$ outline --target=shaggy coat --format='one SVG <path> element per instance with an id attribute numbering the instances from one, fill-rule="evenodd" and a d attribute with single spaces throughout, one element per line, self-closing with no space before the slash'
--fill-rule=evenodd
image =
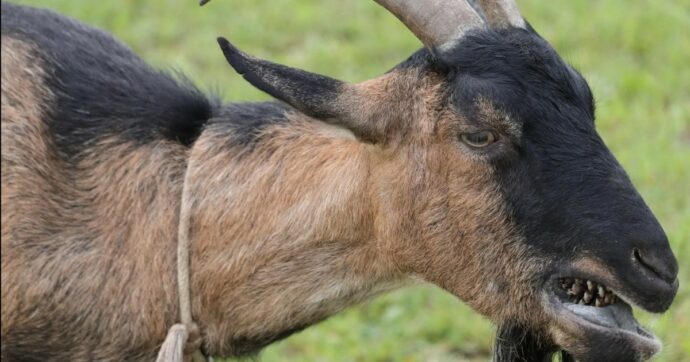
<path id="1" fill-rule="evenodd" d="M 658 351 L 658 341 L 637 326 L 624 301 L 612 307 L 633 321 L 621 326 L 593 327 L 563 311 L 571 304 L 558 284 L 571 277 L 594 280 L 646 309 L 659 312 L 669 307 L 677 289 L 677 266 L 665 234 L 595 130 L 593 99 L 585 80 L 528 26 L 475 31 L 444 51 L 424 48 L 383 76 L 355 85 L 249 57 L 224 39 L 218 40 L 229 63 L 250 82 L 283 102 L 226 104 L 197 90 L 189 81 L 155 70 L 108 34 L 51 12 L 2 3 L 2 360 L 52 361 L 152 360 L 178 314 L 175 254 L 183 188 L 187 193 L 190 246 L 192 312 L 202 334 L 202 352 L 214 356 L 244 356 L 377 294 L 419 279 L 438 285 L 500 325 L 499 359 L 547 358 L 561 347 L 581 360 L 642 360 Z M 487 20 L 502 23 L 493 11 Z M 599 353 L 603 341 L 612 346 Z"/>

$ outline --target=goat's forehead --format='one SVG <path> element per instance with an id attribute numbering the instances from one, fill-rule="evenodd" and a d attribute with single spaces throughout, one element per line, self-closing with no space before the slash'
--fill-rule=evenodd
<path id="1" fill-rule="evenodd" d="M 533 32 L 515 29 L 502 31 L 487 31 L 475 34 L 464 40 L 449 54 L 445 54 L 445 60 L 452 70 L 448 78 L 452 106 L 468 119 L 475 119 L 492 113 L 494 120 L 511 123 L 515 126 L 541 121 L 574 123 L 591 122 L 594 109 L 592 95 L 586 82 L 581 75 L 566 63 L 549 44 Z"/>

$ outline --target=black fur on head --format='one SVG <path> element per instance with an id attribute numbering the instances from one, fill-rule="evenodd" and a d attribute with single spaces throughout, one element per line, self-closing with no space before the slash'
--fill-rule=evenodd
<path id="1" fill-rule="evenodd" d="M 607 319 L 601 313 L 611 313 L 627 321 L 611 329 L 594 327 L 578 319 L 582 309 L 568 306 L 572 302 L 560 286 L 565 277 L 593 281 L 595 285 L 607 286 L 649 311 L 662 312 L 668 308 L 678 288 L 678 266 L 663 230 L 595 129 L 593 96 L 584 78 L 560 58 L 554 49 L 531 28 L 532 27 L 481 30 L 470 33 L 453 48 L 438 54 L 434 61 L 436 69 L 442 69 L 447 77 L 448 103 L 464 118 L 481 126 L 481 115 L 487 106 L 503 114 L 519 135 L 506 137 L 499 147 L 485 151 L 486 160 L 492 164 L 513 225 L 519 230 L 532 254 L 549 263 L 542 275 L 535 276 L 533 288 L 547 300 L 546 310 L 563 329 L 561 335 L 572 337 L 557 343 L 575 343 L 562 348 L 575 350 L 578 361 L 597 357 L 586 350 L 593 340 L 617 340 L 623 347 L 600 352 L 599 357 L 614 360 L 619 357 L 644 359 L 658 350 L 658 342 L 637 327 L 627 305 L 620 300 L 612 309 L 590 307 L 595 319 Z M 497 351 L 504 355 L 510 351 L 545 359 L 554 352 L 540 347 L 538 336 L 547 334 L 506 326 L 500 330 Z M 507 348 L 501 339 L 522 341 L 516 349 Z M 580 332 L 573 325 L 585 323 Z"/>

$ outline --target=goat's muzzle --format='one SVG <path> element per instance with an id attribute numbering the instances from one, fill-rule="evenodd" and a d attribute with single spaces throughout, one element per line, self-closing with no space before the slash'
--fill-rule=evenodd
<path id="1" fill-rule="evenodd" d="M 640 325 L 633 316 L 631 304 L 637 305 L 647 310 L 656 311 L 654 307 L 647 307 L 642 297 L 631 291 L 638 288 L 624 288 L 620 281 L 608 275 L 597 276 L 596 273 L 580 271 L 574 268 L 561 275 L 551 278 L 544 289 L 543 301 L 552 320 L 547 330 L 557 345 L 571 354 L 579 361 L 623 360 L 630 361 L 645 361 L 661 349 L 661 343 L 656 337 Z M 669 305 L 677 289 L 677 281 L 668 287 L 673 289 L 673 293 L 661 296 L 660 304 Z"/>

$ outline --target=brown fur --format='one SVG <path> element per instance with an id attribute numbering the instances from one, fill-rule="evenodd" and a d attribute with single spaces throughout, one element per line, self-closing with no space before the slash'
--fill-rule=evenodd
<path id="1" fill-rule="evenodd" d="M 194 318 L 201 327 L 206 352 L 213 355 L 234 355 L 250 352 L 292 331 L 311 325 L 353 304 L 400 285 L 413 276 L 437 284 L 494 320 L 527 318 L 526 323 L 539 323 L 538 298 L 517 287 L 534 281 L 522 280 L 541 267 L 539 260 L 531 260 L 508 223 L 490 168 L 460 147 L 455 137 L 467 121 L 440 108 L 440 78 L 403 69 L 351 88 L 340 101 L 345 105 L 360 105 L 360 120 L 369 122 L 386 141 L 373 144 L 354 139 L 351 134 L 300 114 L 291 114 L 289 123 L 267 127 L 253 147 L 229 146 L 230 131 L 219 126 L 208 126 L 189 152 L 181 146 L 161 140 L 136 148 L 115 136 L 90 148 L 75 166 L 63 164 L 51 143 L 44 121 L 53 97 L 45 86 L 40 64 L 28 62 L 31 46 L 3 38 L 2 109 L 3 160 L 2 179 L 2 341 L 4 357 L 31 352 L 46 360 L 151 359 L 177 314 L 174 257 L 179 208 L 185 168 L 189 166 L 192 302 Z"/>
<path id="2" fill-rule="evenodd" d="M 223 140 L 233 136 L 209 129 L 196 144 L 190 158 L 190 186 L 195 192 L 192 239 L 205 242 L 194 242 L 195 315 L 206 332 L 207 351 L 214 353 L 241 352 L 240 342 L 307 325 L 413 276 L 438 284 L 463 299 L 484 314 L 498 320 L 530 316 L 528 324 L 540 320 L 533 311 L 511 309 L 511 305 L 534 307 L 539 301 L 521 291 L 510 288 L 526 275 L 533 275 L 540 263 L 530 261 L 525 250 L 510 241 L 516 238 L 507 223 L 489 168 L 470 156 L 463 156 L 454 139 L 460 119 L 452 115 L 436 114 L 440 97 L 437 79 L 406 71 L 393 73 L 352 88 L 369 96 L 362 106 L 362 119 L 372 116 L 389 139 L 385 144 L 369 145 L 348 137 L 322 137 L 320 122 L 296 114 L 290 125 L 268 128 L 252 151 L 226 149 Z M 526 260 L 515 268 L 515 260 Z"/>
<path id="3" fill-rule="evenodd" d="M 3 356 L 18 357 L 6 348 L 10 346 L 23 353 L 34 352 L 43 359 L 94 360 L 155 351 L 174 317 L 176 311 L 173 260 L 177 220 L 176 207 L 179 197 L 185 155 L 181 147 L 163 143 L 137 148 L 113 140 L 94 146 L 75 167 L 63 163 L 51 143 L 44 117 L 52 102 L 51 91 L 45 87 L 43 72 L 29 45 L 3 36 L 2 47 L 2 332 Z"/>

